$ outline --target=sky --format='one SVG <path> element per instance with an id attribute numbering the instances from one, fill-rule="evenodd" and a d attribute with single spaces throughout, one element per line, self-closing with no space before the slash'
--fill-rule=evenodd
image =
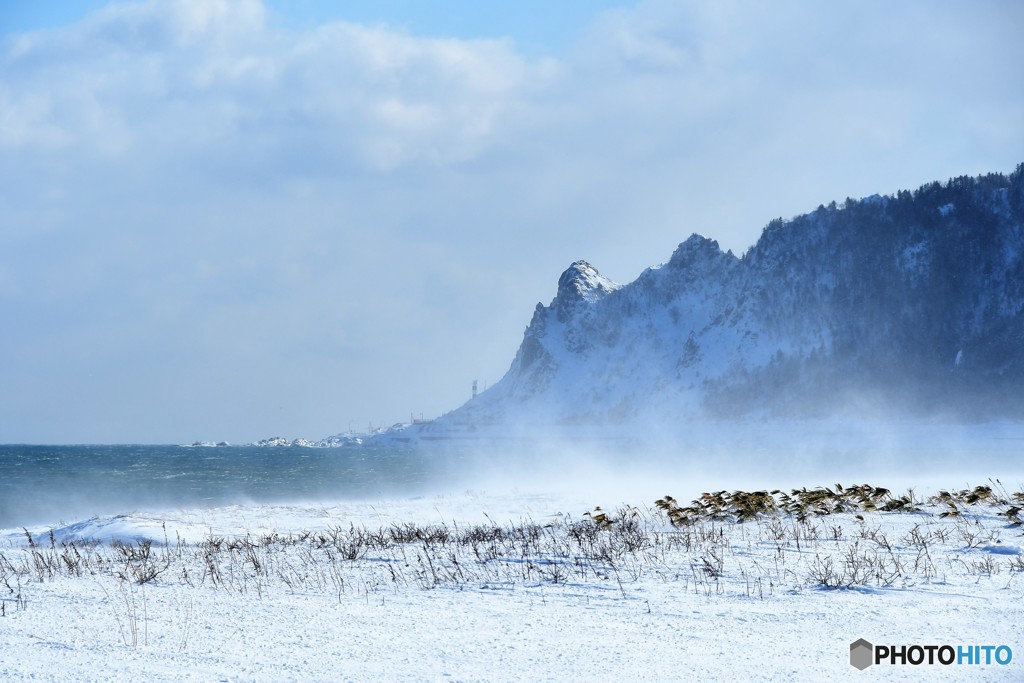
<path id="1" fill-rule="evenodd" d="M 312 438 L 442 414 L 468 400 L 473 380 L 492 385 L 507 371 L 536 303 L 552 299 L 560 272 L 582 258 L 615 281 L 630 282 L 696 231 L 741 256 L 770 219 L 798 215 L 834 200 L 893 192 L 960 175 L 1011 171 L 1024 160 L 1024 5 L 1016 0 L 875 2 L 870 1 L 470 3 L 168 0 L 133 2 L 4 0 L 0 10 L 0 443 L 178 443 L 206 439 L 241 443 L 275 435 Z"/>

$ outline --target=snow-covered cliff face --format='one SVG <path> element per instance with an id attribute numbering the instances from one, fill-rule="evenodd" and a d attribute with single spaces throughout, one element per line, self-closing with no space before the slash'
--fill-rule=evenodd
<path id="1" fill-rule="evenodd" d="M 926 185 L 916 191 L 822 206 L 810 214 L 769 223 L 759 241 L 741 259 L 720 249 L 715 241 L 694 235 L 681 244 L 666 264 L 648 269 L 629 285 L 614 284 L 583 260 L 573 264 L 560 276 L 556 296 L 548 306 L 538 304 L 513 363 L 502 381 L 450 416 L 464 423 L 540 422 L 549 424 L 606 423 L 636 419 L 683 419 L 705 415 L 823 416 L 845 411 L 950 415 L 970 419 L 1024 415 L 1024 168 L 1022 164 L 1009 178 L 998 174 Z"/>

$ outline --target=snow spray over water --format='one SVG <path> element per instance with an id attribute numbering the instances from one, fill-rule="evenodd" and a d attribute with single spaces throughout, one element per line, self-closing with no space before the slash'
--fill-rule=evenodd
<path id="1" fill-rule="evenodd" d="M 596 500 L 648 504 L 667 493 L 677 497 L 698 495 L 705 490 L 753 490 L 869 483 L 890 488 L 913 488 L 920 492 L 983 483 L 999 477 L 1009 486 L 1024 482 L 1024 425 L 1008 423 L 961 425 L 937 422 L 827 421 L 726 422 L 717 421 L 671 431 L 646 429 L 642 438 L 585 435 L 539 438 L 536 434 L 513 443 L 483 445 L 465 462 L 462 477 L 467 485 L 532 492 L 560 492 L 593 495 Z"/>
<path id="2" fill-rule="evenodd" d="M 477 491 L 525 500 L 539 496 L 600 506 L 647 505 L 667 494 L 686 501 L 706 491 L 782 489 L 867 483 L 895 490 L 913 488 L 920 493 L 986 483 L 997 478 L 1012 488 L 1024 483 L 1024 426 L 1013 424 L 954 425 L 934 422 L 733 422 L 717 421 L 669 429 L 631 429 L 627 438 L 624 431 L 523 432 L 495 438 L 323 449 L 300 448 L 64 447 L 0 447 L 0 529 L 25 525 L 71 523 L 99 515 L 235 505 L 302 504 L 409 499 Z"/>

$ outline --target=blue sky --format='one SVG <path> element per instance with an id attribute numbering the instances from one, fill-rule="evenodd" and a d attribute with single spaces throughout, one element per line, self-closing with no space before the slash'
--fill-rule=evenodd
<path id="1" fill-rule="evenodd" d="M 543 2 L 539 0 L 524 0 L 513 3 L 485 3 L 466 0 L 430 3 L 419 0 L 272 0 L 264 3 L 277 25 L 297 30 L 307 30 L 331 21 L 346 21 L 367 24 L 384 24 L 419 35 L 468 39 L 481 38 L 512 38 L 520 50 L 534 54 L 558 53 L 569 46 L 593 17 L 601 11 L 618 7 L 628 7 L 629 3 L 606 0 L 564 0 L 560 2 Z M 5 0 L 0 11 L 0 35 L 65 26 L 80 21 L 90 13 L 109 4 L 106 0 L 61 0 L 57 2 L 40 2 L 36 0 Z"/>
<path id="2" fill-rule="evenodd" d="M 933 179 L 1011 169 L 1024 159 L 1024 50 L 1018 37 L 1024 6 L 1015 1 L 963 3 L 910 2 L 368 3 L 151 0 L 144 2 L 3 3 L 0 13 L 0 268 L 0 442 L 178 442 L 199 439 L 251 440 L 272 435 L 316 437 L 450 410 L 468 398 L 472 379 L 493 384 L 507 369 L 536 302 L 551 300 L 559 273 L 575 259 L 586 258 L 613 280 L 630 281 L 696 231 L 741 254 L 771 218 L 811 211 L 820 203 L 914 187 Z"/>

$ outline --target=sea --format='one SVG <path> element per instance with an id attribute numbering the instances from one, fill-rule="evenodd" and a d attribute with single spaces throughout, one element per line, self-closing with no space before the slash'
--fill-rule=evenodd
<path id="1" fill-rule="evenodd" d="M 450 447 L 443 451 L 400 445 L 323 448 L 234 446 L 196 447 L 172 445 L 0 445 L 0 529 L 75 521 L 101 515 L 129 513 L 141 509 L 212 507 L 240 504 L 268 504 L 331 500 L 365 500 L 419 495 L 457 476 L 467 453 Z"/>
<path id="2" fill-rule="evenodd" d="M 736 488 L 750 490 L 868 483 L 888 488 L 915 487 L 920 491 L 994 484 L 1019 490 L 1024 484 L 1024 423 L 954 426 L 931 423 L 771 423 L 745 427 L 718 424 L 690 434 L 688 443 L 563 440 L 487 443 L 382 443 L 330 448 L 234 446 L 131 445 L 0 445 L 0 532 L 30 528 L 62 527 L 92 519 L 137 513 L 244 506 L 313 505 L 397 500 L 468 491 L 572 492 L 595 502 L 651 502 L 667 493 L 684 500 L 706 491 Z"/>

